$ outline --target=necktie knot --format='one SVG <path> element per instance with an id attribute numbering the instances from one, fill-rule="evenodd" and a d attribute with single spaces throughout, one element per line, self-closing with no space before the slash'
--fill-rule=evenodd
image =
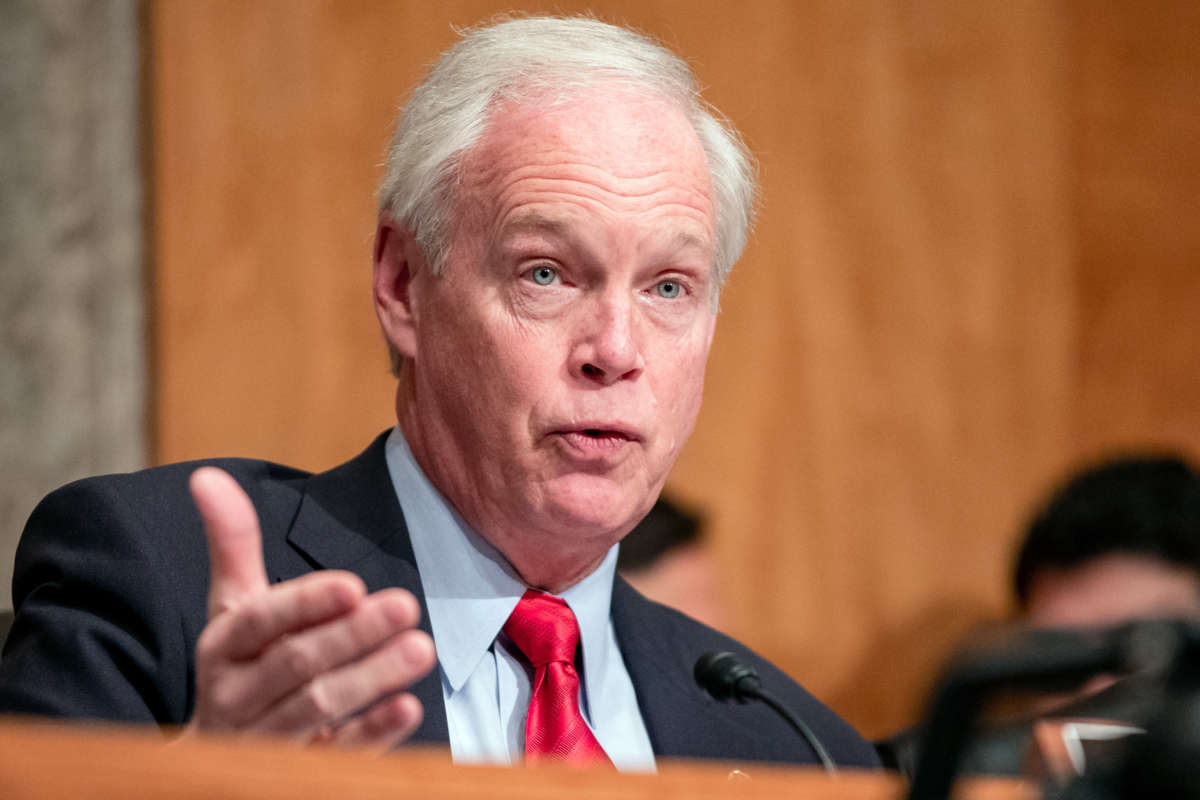
<path id="1" fill-rule="evenodd" d="M 527 590 L 508 619 L 503 630 L 534 668 L 530 701 L 525 724 L 526 763 L 554 760 L 575 764 L 603 763 L 609 760 L 582 716 L 579 700 L 580 682 L 574 667 L 574 659 L 580 636 L 577 620 L 564 600 L 533 590 Z"/>
<path id="2" fill-rule="evenodd" d="M 573 666 L 579 638 L 579 628 L 574 614 L 562 599 L 535 590 L 527 590 L 522 597 L 503 628 L 504 631 L 535 669 L 554 662 L 562 662 Z"/>

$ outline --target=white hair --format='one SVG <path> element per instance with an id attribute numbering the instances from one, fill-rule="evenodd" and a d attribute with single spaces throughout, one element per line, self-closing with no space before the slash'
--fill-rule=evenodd
<path id="1" fill-rule="evenodd" d="M 630 89 L 676 103 L 691 123 L 707 157 L 715 210 L 716 248 L 713 267 L 714 299 L 745 246 L 754 211 L 757 191 L 755 162 L 732 126 L 700 97 L 699 86 L 686 62 L 644 34 L 587 17 L 538 17 L 508 17 L 465 31 L 460 41 L 443 53 L 401 111 L 387 155 L 386 172 L 379 191 L 379 208 L 413 234 L 434 274 L 442 273 L 452 234 L 459 166 L 484 133 L 491 113 L 499 102 L 538 93 L 539 100 L 565 101 L 601 81 L 616 81 Z M 399 366 L 398 353 L 392 353 L 393 370 Z"/>

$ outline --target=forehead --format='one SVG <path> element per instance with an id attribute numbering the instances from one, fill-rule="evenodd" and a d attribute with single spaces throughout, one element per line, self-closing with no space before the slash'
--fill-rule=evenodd
<path id="1" fill-rule="evenodd" d="M 502 102 L 491 114 L 486 131 L 464 160 L 460 184 L 467 214 L 485 214 L 493 224 L 518 208 L 556 199 L 583 208 L 600 208 L 611 213 L 647 213 L 666 216 L 712 241 L 715 218 L 707 159 L 691 123 L 677 105 L 660 98 L 640 95 L 616 85 L 589 88 L 568 99 L 551 100 L 534 95 Z"/>

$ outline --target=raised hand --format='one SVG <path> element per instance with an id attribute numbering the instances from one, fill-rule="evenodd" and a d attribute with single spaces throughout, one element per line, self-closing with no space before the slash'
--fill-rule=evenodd
<path id="1" fill-rule="evenodd" d="M 249 497 L 229 474 L 209 466 L 193 472 L 189 486 L 204 523 L 209 548 L 211 581 L 208 598 L 208 622 L 196 645 L 196 708 L 187 730 L 228 731 L 283 736 L 305 744 L 318 741 L 385 750 L 408 736 L 419 724 L 423 714 L 419 700 L 403 691 L 426 674 L 436 662 L 431 637 L 416 628 L 420 611 L 414 595 L 402 589 L 388 589 L 368 595 L 362 581 L 351 572 L 322 570 L 271 587 L 265 571 L 258 518 Z"/>

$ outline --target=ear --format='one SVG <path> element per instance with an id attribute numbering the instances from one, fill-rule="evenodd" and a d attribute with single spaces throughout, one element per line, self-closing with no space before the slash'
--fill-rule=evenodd
<path id="1" fill-rule="evenodd" d="M 412 290 L 414 279 L 426 269 L 420 247 L 407 229 L 397 224 L 384 212 L 379 218 L 374 245 L 373 270 L 373 291 L 375 310 L 385 338 L 401 354 L 410 358 L 415 357 L 417 346 L 416 328 L 417 316 Z"/>

